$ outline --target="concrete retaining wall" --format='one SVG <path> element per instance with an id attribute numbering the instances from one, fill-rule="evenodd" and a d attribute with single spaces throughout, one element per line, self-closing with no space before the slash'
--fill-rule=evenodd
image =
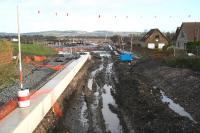
<path id="1" fill-rule="evenodd" d="M 82 67 L 84 64 L 88 59 L 90 55 L 89 56 L 89 52 L 87 55 L 82 55 L 79 59 L 75 60 L 71 63 L 63 70 L 57 75 L 47 83 L 38 91 L 34 94 L 31 100 L 31 106 L 28 108 L 24 109 L 18 108 L 12 112 L 0 122 L 0 133 L 30 133 L 34 131 L 34 130 L 47 113 L 62 93 L 66 88 L 71 81 Z M 44 92 L 46 93 L 41 93 Z"/>

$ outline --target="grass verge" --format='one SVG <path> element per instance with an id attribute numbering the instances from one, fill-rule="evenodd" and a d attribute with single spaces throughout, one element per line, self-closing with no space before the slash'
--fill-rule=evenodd
<path id="1" fill-rule="evenodd" d="M 1 92 L 3 88 L 7 87 L 12 84 L 16 82 L 16 80 L 18 77 L 17 68 L 15 63 L 10 63 L 12 64 L 0 65 L 0 92 Z"/>
<path id="2" fill-rule="evenodd" d="M 43 45 L 33 44 L 22 44 L 21 46 L 22 54 L 27 55 L 35 55 L 48 56 L 52 56 L 56 54 L 56 51 L 53 49 L 49 47 L 41 46 Z M 15 55 L 18 53 L 18 45 L 16 44 L 11 45 L 13 46 L 13 51 Z"/>

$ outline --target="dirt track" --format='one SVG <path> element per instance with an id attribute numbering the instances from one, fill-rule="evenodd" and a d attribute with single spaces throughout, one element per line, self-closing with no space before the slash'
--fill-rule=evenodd
<path id="1" fill-rule="evenodd" d="M 58 101 L 62 109 L 63 114 L 61 117 L 57 118 L 55 114 L 51 110 L 35 131 L 35 133 L 44 132 L 50 132 L 48 133 L 55 132 L 62 133 L 66 132 L 79 133 L 92 133 L 96 132 L 100 133 L 109 132 L 117 132 L 115 133 L 127 132 L 126 124 L 124 123 L 123 118 L 119 111 L 118 112 L 118 107 L 111 93 L 113 93 L 115 88 L 113 75 L 112 72 L 112 68 L 113 64 L 112 60 L 108 59 L 101 60 L 95 59 L 90 65 L 90 63 L 84 66 L 84 67 L 70 84 L 69 87 L 75 89 L 71 96 L 68 91 L 64 92 L 60 99 Z M 91 80 L 92 78 L 92 82 L 88 82 Z M 87 73 L 87 69 L 89 70 Z"/>
<path id="2" fill-rule="evenodd" d="M 126 130 L 122 123 L 123 120 L 119 117 L 121 115 L 117 112 L 118 108 L 111 94 L 112 90 L 115 87 L 113 83 L 112 66 L 113 65 L 112 60 L 106 59 L 102 60 L 95 59 L 95 61 L 89 70 L 88 75 L 88 79 L 84 86 L 83 86 L 82 90 L 77 91 L 73 98 L 70 101 L 68 108 L 65 112 L 63 117 L 59 120 L 59 122 L 53 132 L 66 132 L 66 128 L 68 132 L 79 133 L 87 133 L 85 132 L 91 133 L 98 132 L 96 133 L 113 132 L 120 133 Z M 89 81 L 92 80 L 92 82 Z"/>

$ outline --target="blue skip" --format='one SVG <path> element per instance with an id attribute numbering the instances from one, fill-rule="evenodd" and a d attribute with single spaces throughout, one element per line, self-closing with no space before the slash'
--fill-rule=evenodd
<path id="1" fill-rule="evenodd" d="M 123 62 L 129 62 L 133 61 L 134 57 L 132 53 L 121 53 L 120 56 L 120 61 Z"/>

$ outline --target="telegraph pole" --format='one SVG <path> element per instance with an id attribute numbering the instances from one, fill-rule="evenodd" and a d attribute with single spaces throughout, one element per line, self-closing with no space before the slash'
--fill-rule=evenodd
<path id="1" fill-rule="evenodd" d="M 19 54 L 18 52 L 19 63 L 20 79 L 20 90 L 19 88 L 17 92 L 18 96 L 18 106 L 21 108 L 25 108 L 30 106 L 30 100 L 29 93 L 29 89 L 24 89 L 23 82 L 23 75 L 22 66 L 21 51 L 21 45 L 20 34 L 20 30 L 19 15 L 19 6 L 17 6 L 17 21 L 18 37 L 18 46 Z"/>
<path id="2" fill-rule="evenodd" d="M 20 35 L 20 31 L 19 16 L 19 6 L 17 6 L 17 20 L 18 34 L 18 46 L 19 54 L 18 52 L 19 58 L 18 56 L 19 60 L 19 64 L 20 78 L 20 89 L 23 90 L 23 75 L 22 68 L 21 53 L 21 44 Z"/>
<path id="3" fill-rule="evenodd" d="M 131 48 L 130 52 L 132 52 L 133 46 L 132 42 L 133 36 L 133 34 L 131 34 Z"/>

